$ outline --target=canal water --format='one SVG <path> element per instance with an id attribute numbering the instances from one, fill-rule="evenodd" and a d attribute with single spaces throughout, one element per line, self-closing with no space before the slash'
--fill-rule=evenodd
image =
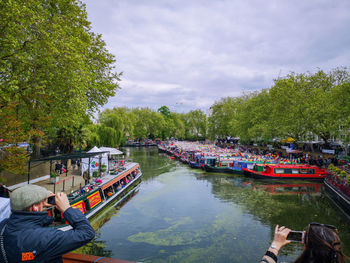
<path id="1" fill-rule="evenodd" d="M 284 225 L 294 230 L 303 230 L 309 222 L 318 222 L 332 224 L 338 227 L 346 254 L 350 255 L 350 221 L 334 207 L 324 192 L 322 184 L 318 183 L 294 181 L 265 181 L 250 179 L 239 175 L 215 174 L 193 169 L 186 165 L 170 159 L 167 155 L 159 154 L 156 148 L 125 148 L 127 158 L 140 163 L 143 174 L 142 182 L 133 196 L 121 207 L 110 207 L 91 222 L 97 231 L 96 238 L 89 244 L 77 252 L 134 261 L 150 262 L 258 262 L 270 244 L 276 224 Z M 280 251 L 279 262 L 292 262 L 302 251 L 302 245 L 295 242 L 286 246 Z"/>

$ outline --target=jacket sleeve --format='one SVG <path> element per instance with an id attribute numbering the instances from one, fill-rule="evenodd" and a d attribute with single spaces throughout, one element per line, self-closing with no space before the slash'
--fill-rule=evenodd
<path id="1" fill-rule="evenodd" d="M 65 219 L 69 222 L 73 229 L 67 231 L 63 231 L 55 229 L 49 229 L 52 230 L 45 233 L 46 237 L 42 239 L 47 241 L 46 246 L 47 248 L 46 253 L 47 258 L 55 258 L 78 248 L 84 245 L 93 239 L 95 235 L 95 232 L 88 220 L 81 212 L 79 209 L 74 209 L 70 207 L 65 211 L 63 215 Z"/>
<path id="2" fill-rule="evenodd" d="M 260 263 L 277 263 L 277 256 L 273 253 L 269 251 L 268 250 L 261 260 Z"/>

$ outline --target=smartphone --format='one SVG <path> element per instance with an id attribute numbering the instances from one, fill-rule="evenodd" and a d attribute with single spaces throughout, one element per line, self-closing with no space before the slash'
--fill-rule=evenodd
<path id="1" fill-rule="evenodd" d="M 287 239 L 288 240 L 294 242 L 303 242 L 304 238 L 304 232 L 302 231 L 292 231 L 288 234 Z"/>
<path id="2" fill-rule="evenodd" d="M 55 200 L 55 196 L 51 196 L 49 197 L 48 198 L 48 204 L 55 205 L 56 205 Z"/>

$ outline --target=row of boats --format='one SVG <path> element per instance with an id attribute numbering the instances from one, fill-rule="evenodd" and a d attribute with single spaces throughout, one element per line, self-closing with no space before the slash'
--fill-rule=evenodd
<path id="1" fill-rule="evenodd" d="M 329 170 L 312 165 L 302 164 L 296 159 L 288 160 L 270 153 L 265 155 L 256 155 L 246 152 L 241 152 L 240 149 L 225 149 L 219 148 L 214 145 L 208 145 L 196 143 L 180 142 L 168 142 L 158 145 L 158 151 L 168 154 L 171 158 L 176 159 L 188 165 L 192 168 L 203 169 L 208 172 L 219 172 L 233 174 L 241 174 L 245 176 L 257 179 L 286 179 L 316 181 L 324 182 L 325 189 L 336 206 L 341 210 L 350 218 L 350 186 L 338 181 L 334 180 L 334 176 L 330 176 Z"/>
<path id="2" fill-rule="evenodd" d="M 242 153 L 239 149 L 220 149 L 214 146 L 201 145 L 196 143 L 176 142 L 170 142 L 166 144 L 158 145 L 159 152 L 163 152 L 170 155 L 184 163 L 188 164 L 192 168 L 198 168 L 206 170 L 208 172 L 220 172 L 234 174 L 243 174 L 254 178 L 263 179 L 291 179 L 324 180 L 327 174 L 326 169 L 311 165 L 298 163 L 295 159 L 289 160 L 272 154 L 268 154 L 264 156 L 251 154 L 246 152 Z"/>

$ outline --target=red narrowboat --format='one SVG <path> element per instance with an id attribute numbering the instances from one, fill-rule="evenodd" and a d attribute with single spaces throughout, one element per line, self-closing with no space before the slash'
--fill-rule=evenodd
<path id="1" fill-rule="evenodd" d="M 326 169 L 321 169 L 316 166 L 304 165 L 280 164 L 267 164 L 263 165 L 262 164 L 258 165 L 254 165 L 252 169 L 245 168 L 241 168 L 247 176 L 259 179 L 293 179 L 314 180 L 323 180 L 326 176 Z"/>

